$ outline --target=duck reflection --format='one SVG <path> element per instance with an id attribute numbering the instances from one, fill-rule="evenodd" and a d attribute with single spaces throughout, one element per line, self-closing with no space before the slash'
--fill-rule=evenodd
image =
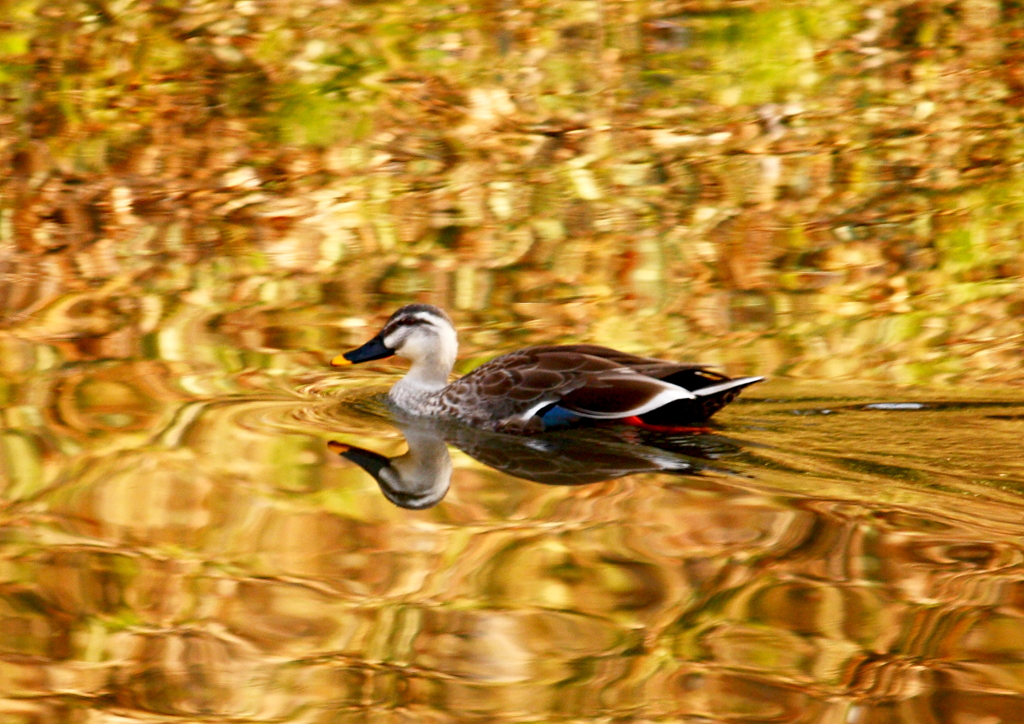
<path id="1" fill-rule="evenodd" d="M 666 437 L 652 440 L 621 437 L 606 429 L 598 428 L 555 432 L 531 437 L 498 433 L 432 421 L 399 422 L 399 427 L 408 445 L 407 453 L 391 458 L 354 445 L 333 441 L 327 443 L 330 449 L 358 465 L 372 475 L 389 501 L 402 508 L 423 509 L 433 507 L 442 500 L 449 489 L 453 467 L 448 448 L 449 443 L 481 463 L 511 476 L 547 485 L 572 486 L 602 482 L 632 474 L 657 472 L 681 475 L 695 475 L 712 467 L 708 461 L 738 452 L 740 445 L 719 435 L 708 434 Z"/>
<path id="2" fill-rule="evenodd" d="M 390 458 L 366 449 L 333 441 L 327 443 L 330 449 L 360 466 L 374 477 L 386 498 L 397 506 L 410 509 L 424 509 L 432 507 L 443 499 L 449 488 L 452 470 L 452 463 L 443 434 L 424 426 L 409 426 L 401 429 L 409 449 L 401 456 Z"/>

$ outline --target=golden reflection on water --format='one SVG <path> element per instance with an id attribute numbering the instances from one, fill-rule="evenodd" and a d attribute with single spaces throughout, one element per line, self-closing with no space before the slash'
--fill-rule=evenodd
<path id="1" fill-rule="evenodd" d="M 328 441 L 400 459 L 407 445 L 376 399 L 389 366 L 325 373 L 329 356 L 360 341 L 403 301 L 427 301 L 451 308 L 462 333 L 465 370 L 496 352 L 534 342 L 589 341 L 662 356 L 724 364 L 728 373 L 902 382 L 1021 381 L 1023 355 L 1020 8 L 983 0 L 954 3 L 595 3 L 585 0 L 480 8 L 433 2 L 188 2 L 6 3 L 0 38 L 0 400 L 0 722 L 489 722 L 590 721 L 994 724 L 1024 721 L 1024 464 L 1019 456 L 1024 403 L 1019 390 L 907 390 L 769 382 L 721 413 L 711 434 L 673 439 L 573 438 L 546 457 L 445 432 L 452 472 L 416 512 L 393 506 L 369 473 L 329 451 Z M 579 441 L 600 446 L 601 459 L 578 465 Z"/>
<path id="2" fill-rule="evenodd" d="M 482 325 L 478 347 L 512 343 L 512 335 L 589 339 L 674 355 L 697 355 L 751 373 L 911 382 L 1022 382 L 1024 189 L 1018 7 L 983 0 L 932 7 L 895 0 L 803 0 L 776 7 L 717 1 L 628 3 L 563 0 L 510 7 L 459 5 L 431 0 L 350 4 L 327 0 L 182 0 L 175 5 L 123 2 L 98 13 L 86 2 L 45 6 L 15 1 L 0 33 L 0 319 L 17 339 L 44 343 L 60 360 L 182 358 L 196 326 L 210 324 L 232 341 L 219 361 L 238 370 L 282 350 L 327 352 L 346 346 L 360 322 L 421 296 L 459 312 L 460 326 Z"/>
<path id="3" fill-rule="evenodd" d="M 699 440 L 686 436 L 631 441 L 683 451 L 708 466 L 684 472 L 638 472 L 584 485 L 542 485 L 484 466 L 479 441 L 451 438 L 451 488 L 435 508 L 411 512 L 391 505 L 369 474 L 327 449 L 332 438 L 395 458 L 407 447 L 375 397 L 388 383 L 376 372 L 212 375 L 200 365 L 149 362 L 97 363 L 10 376 L 3 441 L 4 503 L 0 556 L 0 711 L 6 721 L 131 721 L 173 716 L 218 721 L 519 721 L 627 718 L 650 721 L 1016 721 L 1024 693 L 1019 673 L 1024 562 L 1019 429 L 1024 400 L 1003 394 L 897 398 L 769 383 L 719 414 L 717 428 Z"/>

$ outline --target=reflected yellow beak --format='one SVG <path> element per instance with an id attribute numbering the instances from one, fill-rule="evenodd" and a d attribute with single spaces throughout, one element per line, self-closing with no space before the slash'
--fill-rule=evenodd
<path id="1" fill-rule="evenodd" d="M 350 446 L 344 444 L 340 442 L 331 440 L 327 444 L 328 448 L 333 452 L 341 454 L 350 450 Z"/>
<path id="2" fill-rule="evenodd" d="M 330 364 L 333 366 L 345 366 L 353 364 L 352 362 L 347 359 L 342 355 L 338 355 L 332 359 Z"/>

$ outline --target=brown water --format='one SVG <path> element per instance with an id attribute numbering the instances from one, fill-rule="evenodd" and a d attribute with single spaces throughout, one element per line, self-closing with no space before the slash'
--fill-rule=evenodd
<path id="1" fill-rule="evenodd" d="M 1024 722 L 1024 465 L 1020 453 L 1024 396 L 1003 390 L 948 390 L 941 393 L 775 381 L 751 388 L 704 433 L 667 435 L 616 428 L 506 442 L 435 427 L 433 441 L 450 440 L 450 488 L 437 505 L 420 511 L 395 507 L 365 470 L 328 450 L 330 439 L 395 458 L 407 448 L 378 395 L 394 377 L 385 365 L 329 373 L 314 365 L 226 373 L 203 361 L 219 348 L 197 343 L 176 362 L 145 359 L 54 365 L 38 347 L 34 369 L 10 370 L 18 357 L 5 355 L 4 491 L 0 551 L 0 710 L 3 722 L 258 721 L 445 721 Z M 405 422 L 406 436 L 422 450 L 431 433 Z"/>

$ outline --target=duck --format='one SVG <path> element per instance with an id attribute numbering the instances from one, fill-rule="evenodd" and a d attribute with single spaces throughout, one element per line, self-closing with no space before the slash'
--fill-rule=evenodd
<path id="1" fill-rule="evenodd" d="M 479 429 L 514 434 L 533 434 L 552 429 L 587 424 L 614 422 L 670 431 L 705 422 L 748 386 L 765 379 L 759 376 L 731 378 L 704 365 L 645 357 L 593 344 L 544 345 L 530 347 L 498 356 L 453 381 L 449 381 L 459 352 L 456 327 L 444 309 L 428 304 L 410 304 L 397 309 L 374 337 L 356 349 L 334 357 L 330 364 L 339 367 L 397 356 L 411 361 L 408 371 L 388 392 L 388 401 L 403 413 L 416 416 L 449 419 Z"/>

